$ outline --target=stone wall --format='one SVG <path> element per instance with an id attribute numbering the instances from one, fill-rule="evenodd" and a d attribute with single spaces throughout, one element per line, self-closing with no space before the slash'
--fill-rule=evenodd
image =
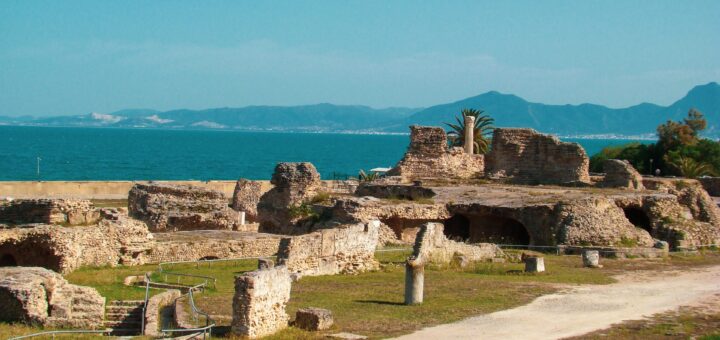
<path id="1" fill-rule="evenodd" d="M 458 147 L 448 148 L 447 134 L 442 127 L 430 127 L 410 125 L 411 134 L 409 147 L 403 158 L 387 175 L 394 176 L 400 176 L 405 182 L 423 178 L 464 179 L 480 177 L 484 171 L 484 155 L 472 155 L 465 153 L 463 149 Z"/>
<path id="2" fill-rule="evenodd" d="M 306 217 L 301 213 L 303 205 L 307 205 L 321 190 L 320 175 L 311 163 L 280 163 L 276 166 L 271 182 L 275 187 L 262 196 L 257 207 L 260 226 L 259 231 L 283 234 L 293 234 L 295 225 Z"/>
<path id="3" fill-rule="evenodd" d="M 235 230 L 241 229 L 238 212 L 231 209 L 228 203 L 229 201 L 222 192 L 186 185 L 150 184 L 136 184 L 130 191 L 128 197 L 128 208 L 130 216 L 145 221 L 153 232 L 162 231 L 195 230 L 210 230 L 214 229 Z"/>
<path id="4" fill-rule="evenodd" d="M 519 129 L 497 128 L 494 132 L 491 151 L 486 159 L 486 176 L 493 178 L 507 178 L 517 183 L 528 184 L 568 184 L 589 183 L 589 160 L 585 151 L 579 144 L 562 142 L 555 136 L 541 134 L 532 129 Z"/>
<path id="5" fill-rule="evenodd" d="M 707 191 L 710 196 L 720 197 L 720 177 L 700 177 L 698 179 L 702 185 L 705 190 Z"/>
<path id="6" fill-rule="evenodd" d="M 603 162 L 603 168 L 605 175 L 600 185 L 604 187 L 608 187 L 621 188 L 633 190 L 643 190 L 644 188 L 642 182 L 643 178 L 639 173 L 627 160 L 610 159 Z"/>
<path id="7" fill-rule="evenodd" d="M 160 322 L 161 318 L 160 314 L 162 309 L 168 306 L 172 306 L 181 295 L 180 291 L 176 289 L 171 289 L 164 292 L 152 296 L 148 301 L 145 311 L 145 326 L 144 335 L 149 336 L 160 336 Z"/>
<path id="8" fill-rule="evenodd" d="M 199 232 L 189 231 L 187 232 L 165 233 L 155 234 L 156 242 L 154 247 L 147 256 L 147 263 L 156 263 L 174 261 L 195 261 L 201 259 L 216 259 L 250 257 L 268 257 L 276 254 L 282 237 L 268 234 L 246 233 L 223 231 L 205 231 Z"/>
<path id="9" fill-rule="evenodd" d="M 63 227 L 52 225 L 39 225 L 23 226 L 16 228 L 0 229 L 0 258 L 20 266 L 37 266 L 47 268 L 64 274 L 72 271 L 82 266 L 94 266 L 137 265 L 145 263 L 148 251 L 154 247 L 154 241 L 145 224 L 125 217 L 118 220 L 102 220 L 97 226 Z"/>
<path id="10" fill-rule="evenodd" d="M 76 225 L 86 225 L 95 223 L 100 219 L 100 215 L 91 202 L 86 200 L 54 199 L 19 199 L 6 203 L 0 203 L 0 223 L 18 224 L 35 223 Z"/>
<path id="11" fill-rule="evenodd" d="M 356 273 L 376 269 L 379 263 L 373 258 L 378 242 L 380 224 L 379 220 L 366 223 L 359 223 L 339 226 L 331 229 L 322 229 L 308 234 L 286 238 L 282 240 L 278 254 L 278 263 L 286 265 L 289 271 L 303 275 L 313 276 L 318 275 L 332 275 L 342 273 Z"/>
<path id="12" fill-rule="evenodd" d="M 35 267 L 2 267 L 0 273 L 0 321 L 7 322 L 20 322 L 32 325 L 40 325 L 45 327 L 92 328 L 99 328 L 102 324 L 105 310 L 105 299 L 93 288 L 74 285 L 70 284 L 60 275 L 47 269 Z"/>
<path id="13" fill-rule="evenodd" d="M 248 179 L 239 179 L 236 184 L 233 195 L 231 206 L 233 209 L 239 212 L 244 211 L 246 215 L 246 220 L 250 222 L 256 222 L 258 218 L 257 206 L 263 193 L 261 182 L 246 180 Z"/>
<path id="14" fill-rule="evenodd" d="M 387 198 L 411 200 L 416 200 L 429 199 L 435 196 L 435 193 L 431 189 L 420 186 L 412 185 L 386 184 L 362 183 L 364 184 L 359 185 L 355 192 L 355 196 L 370 196 L 378 198 Z"/>
<path id="15" fill-rule="evenodd" d="M 413 256 L 417 259 L 424 263 L 449 264 L 456 256 L 462 256 L 471 261 L 481 261 L 503 256 L 502 250 L 494 244 L 485 243 L 477 245 L 472 245 L 447 239 L 443 232 L 444 228 L 443 224 L 439 223 L 427 223 L 422 225 L 415 241 Z"/>
<path id="16" fill-rule="evenodd" d="M 232 333 L 250 338 L 257 338 L 270 335 L 288 326 L 289 318 L 285 310 L 287 302 L 290 298 L 291 284 L 290 272 L 283 266 L 277 266 L 272 268 L 255 271 L 243 274 L 235 278 L 235 294 L 233 300 L 233 310 Z"/>

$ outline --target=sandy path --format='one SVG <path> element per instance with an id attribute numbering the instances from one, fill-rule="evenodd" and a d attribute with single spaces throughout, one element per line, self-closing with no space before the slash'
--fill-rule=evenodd
<path id="1" fill-rule="evenodd" d="M 543 296 L 524 306 L 480 316 L 470 318 L 454 323 L 427 328 L 396 339 L 554 339 L 580 335 L 596 330 L 606 328 L 613 324 L 626 320 L 640 319 L 645 316 L 670 310 L 697 302 L 710 295 L 720 293 L 720 265 L 682 273 L 642 274 L 635 277 L 628 275 L 618 277 L 619 283 L 607 285 L 589 285 L 570 289 L 564 292 Z"/>

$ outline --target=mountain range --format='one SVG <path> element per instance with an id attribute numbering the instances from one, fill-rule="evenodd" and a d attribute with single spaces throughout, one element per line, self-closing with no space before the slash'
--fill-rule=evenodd
<path id="1" fill-rule="evenodd" d="M 682 120 L 690 108 L 695 108 L 704 113 L 708 123 L 705 136 L 716 138 L 720 136 L 720 84 L 713 82 L 692 88 L 687 95 L 668 106 L 645 103 L 625 108 L 616 109 L 594 104 L 566 105 L 552 105 L 529 102 L 518 96 L 493 91 L 451 103 L 437 105 L 426 108 L 408 108 L 398 107 L 379 109 L 363 106 L 323 104 L 298 106 L 251 106 L 239 108 L 220 108 L 200 110 L 189 110 L 185 109 L 166 111 L 143 109 L 122 110 L 117 112 L 35 118 L 27 116 L 17 117 L 0 117 L 0 125 L 58 126 L 71 127 L 167 128 L 172 129 L 219 129 L 253 131 L 322 132 L 382 133 L 405 133 L 412 124 L 440 126 L 445 122 L 452 122 L 462 108 L 475 108 L 483 110 L 495 119 L 495 125 L 499 127 L 530 127 L 542 132 L 568 136 L 637 137 L 652 137 L 658 125 L 668 120 Z"/>

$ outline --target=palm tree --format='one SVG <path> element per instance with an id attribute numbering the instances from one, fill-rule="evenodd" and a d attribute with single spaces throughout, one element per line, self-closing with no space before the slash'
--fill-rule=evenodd
<path id="1" fill-rule="evenodd" d="M 444 123 L 452 129 L 448 134 L 450 137 L 450 146 L 464 146 L 465 128 L 464 119 L 468 116 L 475 116 L 474 137 L 474 153 L 479 154 L 484 154 L 489 151 L 490 143 L 490 136 L 495 128 L 493 127 L 494 119 L 480 110 L 466 108 L 461 110 L 462 118 L 455 116 L 457 123 L 458 124 Z"/>
<path id="2" fill-rule="evenodd" d="M 712 176 L 716 174 L 715 169 L 709 164 L 701 162 L 698 162 L 693 159 L 688 157 L 677 157 L 669 162 L 670 165 L 679 171 L 682 176 L 688 178 L 695 178 L 703 176 Z"/>

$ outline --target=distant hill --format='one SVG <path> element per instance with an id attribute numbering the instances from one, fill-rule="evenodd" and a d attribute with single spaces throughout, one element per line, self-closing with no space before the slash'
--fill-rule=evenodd
<path id="1" fill-rule="evenodd" d="M 505 127 L 531 127 L 540 131 L 565 135 L 598 135 L 602 134 L 633 135 L 654 134 L 657 126 L 668 120 L 679 120 L 685 117 L 689 109 L 694 107 L 704 113 L 708 123 L 707 135 L 718 136 L 720 127 L 720 85 L 713 82 L 708 84 L 694 87 L 686 96 L 667 107 L 646 103 L 626 108 L 614 109 L 599 105 L 590 104 L 572 105 L 550 105 L 529 102 L 514 95 L 490 92 L 451 103 L 429 107 L 405 119 L 405 124 L 438 125 L 452 120 L 462 108 L 479 108 L 490 114 L 495 120 L 496 126 Z"/>
<path id="2" fill-rule="evenodd" d="M 370 107 L 326 104 L 298 106 L 251 106 L 239 108 L 220 108 L 201 110 L 175 110 L 163 112 L 149 109 L 138 109 L 124 110 L 111 113 L 94 113 L 72 116 L 59 116 L 42 118 L 22 117 L 0 117 L 0 124 L 5 125 L 152 128 L 197 129 L 226 129 L 252 131 L 325 132 L 407 132 L 409 124 L 438 125 L 452 121 L 462 108 L 478 108 L 490 113 L 499 127 L 530 127 L 540 131 L 567 136 L 576 135 L 653 136 L 657 126 L 666 120 L 681 120 L 692 106 L 704 113 L 708 122 L 707 136 L 720 137 L 720 85 L 712 82 L 694 88 L 684 97 L 667 107 L 646 103 L 625 108 L 615 109 L 593 104 L 569 105 L 550 105 L 529 102 L 517 96 L 493 91 L 451 103 L 438 105 L 423 109 L 405 108 L 374 109 Z"/>

